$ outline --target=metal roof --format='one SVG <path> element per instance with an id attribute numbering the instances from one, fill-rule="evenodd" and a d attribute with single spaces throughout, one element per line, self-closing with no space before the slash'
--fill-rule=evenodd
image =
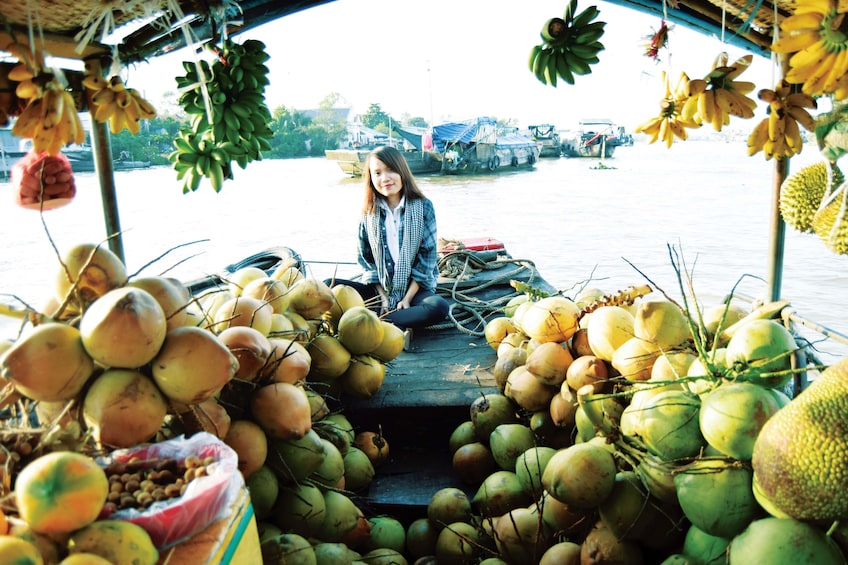
<path id="1" fill-rule="evenodd" d="M 108 56 L 116 48 L 123 63 L 130 63 L 148 59 L 185 47 L 187 36 L 202 40 L 213 39 L 223 19 L 228 21 L 227 34 L 237 34 L 299 11 L 334 1 L 328 0 L 131 0 L 109 2 L 102 0 L 4 0 L 0 9 L 0 46 L 9 45 L 12 37 L 28 38 L 29 22 L 37 23 L 43 34 L 46 50 L 55 56 L 76 59 L 82 59 L 100 54 Z M 708 34 L 719 34 L 724 30 L 725 41 L 762 55 L 768 55 L 774 24 L 790 14 L 791 2 L 783 0 L 666 0 L 606 0 L 612 3 L 659 16 L 666 14 L 669 22 L 682 25 Z M 78 51 L 78 45 L 88 31 L 95 39 Z M 185 16 L 176 22 L 175 13 Z M 113 33 L 104 38 L 103 29 Z"/>

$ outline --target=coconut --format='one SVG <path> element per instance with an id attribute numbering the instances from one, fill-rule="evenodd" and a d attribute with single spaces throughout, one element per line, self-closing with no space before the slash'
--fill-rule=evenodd
<path id="1" fill-rule="evenodd" d="M 530 428 L 522 423 L 507 423 L 497 426 L 490 435 L 489 447 L 495 460 L 501 469 L 512 471 L 516 470 L 516 458 L 527 450 L 535 446 L 536 442 L 535 436 Z"/>
<path id="2" fill-rule="evenodd" d="M 476 563 L 481 552 L 481 534 L 476 527 L 466 522 L 456 522 L 448 524 L 440 531 L 436 541 L 435 556 L 438 563 L 452 564 L 469 563 Z"/>
<path id="3" fill-rule="evenodd" d="M 377 550 L 382 550 L 379 554 L 381 557 L 388 558 L 392 551 L 399 554 L 391 557 L 403 559 L 400 555 L 405 549 L 406 533 L 404 525 L 396 518 L 389 516 L 375 516 L 369 519 L 371 526 L 369 538 L 363 544 L 361 551 L 370 552 Z M 400 563 L 401 561 L 394 559 L 390 563 Z M 369 562 L 363 555 L 363 561 Z M 373 563 L 383 563 L 379 562 L 370 561 Z"/>
<path id="4" fill-rule="evenodd" d="M 528 370 L 525 365 L 516 368 L 508 376 L 504 391 L 504 395 L 515 402 L 519 407 L 532 412 L 547 408 L 553 396 L 559 392 L 559 388 L 544 383 Z"/>
<path id="5" fill-rule="evenodd" d="M 539 520 L 536 513 L 527 508 L 517 508 L 494 520 L 494 537 L 498 551 L 508 563 L 539 563 L 541 556 L 548 547 L 551 534 L 547 529 L 543 521 Z"/>
<path id="6" fill-rule="evenodd" d="M 489 518 L 500 516 L 516 508 L 524 507 L 532 502 L 532 497 L 526 492 L 520 480 L 514 471 L 498 470 L 486 477 L 479 487 L 471 501 L 473 507 L 483 516 Z"/>
<path id="7" fill-rule="evenodd" d="M 346 349 L 355 355 L 362 355 L 370 353 L 381 344 L 383 337 L 383 326 L 380 319 L 375 312 L 363 306 L 354 306 L 344 312 L 338 321 L 338 339 Z"/>
<path id="8" fill-rule="evenodd" d="M 542 474 L 549 461 L 556 452 L 555 448 L 544 446 L 532 447 L 527 449 L 518 456 L 515 461 L 515 472 L 526 493 L 531 496 L 534 500 L 538 500 L 542 495 L 544 491 L 541 481 Z"/>
<path id="9" fill-rule="evenodd" d="M 268 337 L 287 337 L 289 338 L 294 337 L 294 325 L 291 319 L 284 314 L 275 312 L 272 315 L 271 327 L 268 334 Z"/>
<path id="10" fill-rule="evenodd" d="M 354 446 L 350 446 L 343 455 L 343 459 L 345 483 L 346 489 L 354 492 L 359 491 L 367 487 L 372 481 L 374 477 L 375 471 L 373 464 L 364 451 Z"/>
<path id="11" fill-rule="evenodd" d="M 599 357 L 592 355 L 583 355 L 575 359 L 566 371 L 566 382 L 570 389 L 574 391 L 578 390 L 587 384 L 592 384 L 594 392 L 598 393 L 603 391 L 608 383 L 609 369 L 606 363 Z"/>
<path id="12" fill-rule="evenodd" d="M 290 531 L 310 538 L 314 536 L 324 521 L 326 512 L 326 505 L 324 495 L 318 486 L 305 483 L 281 487 L 272 511 L 272 522 L 285 531 Z"/>
<path id="13" fill-rule="evenodd" d="M 653 364 L 660 355 L 660 350 L 651 342 L 639 337 L 633 337 L 624 342 L 614 351 L 611 362 L 612 367 L 617 370 L 626 381 L 645 381 L 650 380 Z"/>
<path id="14" fill-rule="evenodd" d="M 197 404 L 210 398 L 224 387 L 231 380 L 238 370 L 238 359 L 211 331 L 192 326 L 184 326 L 169 331 L 161 349 L 152 362 L 152 375 L 157 385 L 169 399 L 187 404 Z"/>
<path id="15" fill-rule="evenodd" d="M 492 370 L 497 386 L 502 393 L 505 388 L 507 379 L 510 373 L 518 367 L 525 365 L 528 355 L 526 350 L 522 348 L 511 348 L 502 355 L 498 357 L 496 362 Z"/>
<path id="16" fill-rule="evenodd" d="M 677 346 L 689 339 L 691 335 L 688 317 L 683 312 L 680 307 L 668 300 L 662 299 L 640 301 L 636 306 L 634 316 L 634 332 L 635 336 L 654 345 L 658 348 L 664 350 Z"/>
<path id="17" fill-rule="evenodd" d="M 572 352 L 572 356 L 575 358 L 586 355 L 593 355 L 588 338 L 588 328 L 582 327 L 575 332 L 570 341 L 570 348 Z M 581 320 L 587 320 L 588 316 L 584 316 Z"/>
<path id="18" fill-rule="evenodd" d="M 755 556 L 759 563 L 784 563 L 788 564 L 811 563 L 818 565 L 841 565 L 845 563 L 845 559 L 838 547 L 823 529 L 814 525 L 789 518 L 766 517 L 751 522 L 743 532 L 731 540 L 727 556 L 729 565 L 743 565 L 751 562 L 751 556 Z"/>
<path id="19" fill-rule="evenodd" d="M 238 369 L 232 378 L 247 381 L 253 381 L 258 376 L 259 372 L 265 365 L 271 353 L 271 343 L 267 337 L 258 330 L 249 326 L 234 326 L 225 329 L 218 334 L 218 340 L 230 350 L 238 362 Z"/>
<path id="20" fill-rule="evenodd" d="M 580 565 L 580 556 L 581 548 L 579 544 L 568 541 L 563 541 L 554 544 L 549 547 L 542 556 L 538 565 Z"/>
<path id="21" fill-rule="evenodd" d="M 340 378 L 342 388 L 347 394 L 360 399 L 369 399 L 381 389 L 387 370 L 382 362 L 368 355 L 359 355 L 352 358 L 348 368 Z"/>
<path id="22" fill-rule="evenodd" d="M 555 342 L 546 342 L 540 344 L 528 355 L 525 363 L 527 370 L 534 374 L 542 383 L 553 386 L 560 386 L 566 378 L 566 371 L 574 360 L 566 344 Z"/>
<path id="23" fill-rule="evenodd" d="M 204 325 L 213 326 L 216 313 L 220 306 L 235 298 L 233 294 L 228 290 L 218 287 L 214 287 L 211 289 L 203 292 L 195 298 L 194 303 L 203 315 Z"/>
<path id="24" fill-rule="evenodd" d="M 310 408 L 311 418 L 313 422 L 318 421 L 329 415 L 330 409 L 324 397 L 316 391 L 309 388 L 304 388 L 310 404 Z"/>
<path id="25" fill-rule="evenodd" d="M 112 369 L 106 371 L 95 379 L 85 394 L 82 413 L 85 422 L 100 446 L 112 448 L 127 448 L 150 440 L 162 426 L 167 413 L 167 401 L 151 379 L 138 371 L 125 369 Z"/>
<path id="26" fill-rule="evenodd" d="M 307 351 L 311 358 L 310 376 L 314 376 L 320 379 L 335 379 L 345 373 L 351 362 L 351 354 L 335 336 L 324 333 L 316 336 L 307 344 Z"/>
<path id="27" fill-rule="evenodd" d="M 522 332 L 518 331 L 506 335 L 501 341 L 496 352 L 497 357 L 499 358 L 505 355 L 510 351 L 514 349 L 524 349 L 526 354 L 526 348 L 530 338 Z"/>
<path id="28" fill-rule="evenodd" d="M 161 306 L 166 317 L 168 330 L 187 324 L 187 307 L 191 300 L 190 293 L 186 287 L 176 279 L 158 276 L 131 279 L 126 286 L 143 289 L 151 294 Z"/>
<path id="29" fill-rule="evenodd" d="M 768 389 L 757 384 L 745 382 L 726 382 L 703 396 L 702 404 L 699 414 L 700 428 L 707 442 L 721 453 L 746 462 L 751 460 L 755 441 L 766 421 L 778 411 L 780 407 L 775 396 L 770 393 Z"/>
<path id="30" fill-rule="evenodd" d="M 364 299 L 354 287 L 344 284 L 339 284 L 331 287 L 334 298 L 333 304 L 325 313 L 324 317 L 330 323 L 332 327 L 337 327 L 342 314 L 346 311 L 354 307 L 365 307 Z"/>
<path id="31" fill-rule="evenodd" d="M 260 371 L 260 375 L 264 378 L 269 378 L 276 382 L 286 382 L 292 384 L 304 382 L 311 369 L 312 359 L 305 346 L 298 342 L 283 338 L 271 338 L 269 342 L 271 347 L 271 352 L 265 365 Z"/>
<path id="32" fill-rule="evenodd" d="M 668 390 L 652 396 L 642 407 L 639 431 L 645 443 L 650 450 L 664 460 L 668 461 L 697 455 L 705 444 L 698 421 L 701 402 L 698 396 L 681 390 Z"/>
<path id="33" fill-rule="evenodd" d="M 383 337 L 379 346 L 370 353 L 371 356 L 385 363 L 392 361 L 403 351 L 405 338 L 404 332 L 401 328 L 386 320 L 380 320 L 383 327 Z"/>
<path id="34" fill-rule="evenodd" d="M 288 287 L 281 281 L 276 280 L 268 276 L 262 276 L 250 281 L 243 289 L 240 296 L 253 298 L 269 304 L 272 308 L 273 312 L 277 314 L 283 314 L 288 309 L 290 300 L 288 293 Z"/>
<path id="35" fill-rule="evenodd" d="M 435 546 L 438 538 L 439 530 L 428 518 L 422 517 L 414 520 L 410 523 L 406 531 L 406 544 L 407 552 L 412 559 L 419 559 L 426 556 L 435 556 Z"/>
<path id="36" fill-rule="evenodd" d="M 242 296 L 244 288 L 253 281 L 267 276 L 266 272 L 259 267 L 251 266 L 244 266 L 229 274 L 225 278 L 229 292 L 235 297 Z"/>
<path id="37" fill-rule="evenodd" d="M 499 468 L 488 446 L 481 442 L 475 442 L 477 441 L 459 446 L 453 453 L 452 460 L 452 468 L 455 474 L 465 483 L 469 485 L 478 486 L 489 475 Z"/>
<path id="38" fill-rule="evenodd" d="M 322 438 L 321 440 L 324 445 L 324 457 L 320 465 L 307 477 L 307 481 L 323 489 L 334 488 L 344 476 L 344 462 L 342 454 L 334 444 L 328 440 Z"/>
<path id="39" fill-rule="evenodd" d="M 311 428 L 311 410 L 308 398 L 303 388 L 287 383 L 272 383 L 255 390 L 251 400 L 251 412 L 253 417 L 271 438 L 284 440 L 302 438 Z"/>
<path id="40" fill-rule="evenodd" d="M 558 500 L 545 491 L 541 496 L 539 504 L 542 514 L 541 518 L 552 531 L 559 532 L 568 535 L 582 538 L 583 536 L 575 536 L 578 532 L 585 530 L 589 519 L 594 513 L 596 509 L 578 509 L 563 502 Z"/>
<path id="41" fill-rule="evenodd" d="M 266 465 L 273 469 L 281 481 L 288 483 L 301 483 L 319 466 L 324 457 L 324 444 L 318 434 L 310 428 L 302 438 L 287 440 L 280 440 L 270 439 L 269 444 Z"/>
<path id="42" fill-rule="evenodd" d="M 634 541 L 621 539 L 600 520 L 598 520 L 591 531 L 587 534 L 581 545 L 581 563 L 615 563 L 641 565 L 645 560 L 641 546 Z"/>
<path id="43" fill-rule="evenodd" d="M 472 508 L 471 501 L 463 490 L 453 487 L 445 487 L 436 491 L 429 500 L 427 508 L 427 517 L 435 527 L 440 530 L 448 524 L 458 522 L 470 522 L 472 515 Z"/>
<path id="44" fill-rule="evenodd" d="M 600 505 L 613 490 L 617 468 L 610 450 L 592 443 L 579 443 L 560 450 L 548 461 L 542 476 L 542 483 L 545 489 L 551 496 L 573 508 L 581 509 L 592 508 Z"/>
<path id="45" fill-rule="evenodd" d="M 289 309 L 293 310 L 308 320 L 320 318 L 325 312 L 331 308 L 335 300 L 335 297 L 331 289 L 323 282 L 311 277 L 305 277 L 289 285 L 290 302 Z"/>
<path id="46" fill-rule="evenodd" d="M 485 394 L 475 397 L 470 406 L 470 415 L 478 441 L 488 442 L 492 431 L 499 425 L 503 423 L 510 423 L 518 421 L 515 404 L 506 396 L 499 394 Z"/>
<path id="47" fill-rule="evenodd" d="M 579 405 L 576 396 L 567 383 L 562 383 L 559 395 L 555 394 L 550 403 L 549 408 L 549 413 L 552 420 L 553 424 L 560 428 L 567 428 L 574 425 L 576 412 Z"/>
<path id="48" fill-rule="evenodd" d="M 61 257 L 62 266 L 57 270 L 55 289 L 59 303 L 63 302 L 70 292 L 75 292 L 74 301 L 79 303 L 81 311 L 108 291 L 118 288 L 126 282 L 127 274 L 125 266 L 119 257 L 113 252 L 107 248 L 94 244 L 83 243 L 75 245 L 63 253 Z"/>
<path id="49" fill-rule="evenodd" d="M 228 300 L 219 306 L 215 312 L 213 319 L 213 324 L 210 328 L 213 332 L 218 333 L 229 327 L 238 326 L 247 326 L 252 327 L 267 336 L 271 330 L 273 309 L 269 303 L 247 296 L 238 296 Z"/>
<path id="50" fill-rule="evenodd" d="M 250 420 L 233 420 L 230 425 L 228 433 L 224 436 L 223 440 L 237 455 L 238 461 L 237 465 L 239 470 L 245 478 L 249 477 L 265 464 L 269 450 L 268 439 L 264 431 L 259 425 Z"/>
<path id="51" fill-rule="evenodd" d="M 162 346 L 168 331 L 165 313 L 157 300 L 145 290 L 128 286 L 109 291 L 93 302 L 84 313 L 80 321 L 80 331 L 84 347 L 94 360 L 106 367 L 129 368 L 141 367 L 151 361 L 157 354 Z"/>
<path id="52" fill-rule="evenodd" d="M 628 340 L 634 336 L 634 317 L 628 310 L 619 306 L 602 306 L 591 313 L 588 324 L 588 339 L 590 347 L 594 355 L 605 361 L 611 362 L 616 349 Z"/>
<path id="53" fill-rule="evenodd" d="M 357 433 L 353 440 L 353 445 L 364 452 L 374 466 L 378 466 L 388 459 L 390 452 L 390 447 L 388 442 L 382 434 L 371 431 L 365 430 Z"/>
<path id="54" fill-rule="evenodd" d="M 299 280 L 304 278 L 303 272 L 290 262 L 286 261 L 275 268 L 270 275 L 273 279 L 281 281 L 288 287 L 290 287 Z"/>
<path id="55" fill-rule="evenodd" d="M 349 497 L 334 490 L 327 490 L 323 493 L 325 504 L 325 513 L 321 524 L 316 530 L 315 537 L 326 542 L 343 542 L 345 538 L 358 524 L 361 512 Z"/>
<path id="56" fill-rule="evenodd" d="M 556 295 L 547 297 L 533 303 L 523 314 L 521 320 L 521 328 L 528 336 L 541 342 L 565 342 L 577 331 L 578 323 L 579 308 L 570 300 L 562 296 Z"/>
<path id="57" fill-rule="evenodd" d="M 4 380 L 13 382 L 16 390 L 21 394 L 35 400 L 53 402 L 69 400 L 78 394 L 94 371 L 96 365 L 84 348 L 80 331 L 72 326 L 56 322 L 46 322 L 35 327 L 20 338 L 0 356 L 0 375 Z"/>
<path id="58" fill-rule="evenodd" d="M 213 397 L 201 403 L 187 406 L 187 410 L 179 414 L 183 427 L 184 432 L 189 435 L 199 431 L 204 431 L 222 439 L 228 434 L 231 424 L 231 417 L 226 408 L 222 405 Z"/>
<path id="59" fill-rule="evenodd" d="M 504 316 L 501 316 L 490 319 L 485 325 L 484 330 L 484 336 L 487 342 L 492 349 L 497 350 L 503 338 L 510 333 L 514 333 L 516 329 L 512 322 L 511 318 Z"/>

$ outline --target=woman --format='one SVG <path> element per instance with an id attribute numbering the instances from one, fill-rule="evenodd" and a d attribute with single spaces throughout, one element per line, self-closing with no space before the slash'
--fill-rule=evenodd
<path id="1" fill-rule="evenodd" d="M 359 282 L 337 280 L 333 284 L 347 284 L 356 288 L 370 306 L 387 320 L 404 329 L 430 326 L 445 320 L 449 307 L 447 301 L 435 293 L 438 276 L 436 222 L 435 212 L 431 201 L 419 189 L 403 155 L 399 150 L 388 146 L 378 148 L 371 152 L 366 160 L 363 175 L 365 190 L 363 213 L 359 228 L 359 247 L 358 262 L 364 271 Z"/>

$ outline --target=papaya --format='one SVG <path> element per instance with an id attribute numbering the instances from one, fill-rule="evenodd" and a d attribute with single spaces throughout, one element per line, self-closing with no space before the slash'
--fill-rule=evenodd
<path id="1" fill-rule="evenodd" d="M 70 537 L 68 543 L 69 554 L 92 553 L 101 557 L 113 563 L 131 563 L 135 565 L 155 565 L 159 557 L 158 552 L 146 530 L 134 523 L 120 520 L 98 520 L 74 532 Z"/>

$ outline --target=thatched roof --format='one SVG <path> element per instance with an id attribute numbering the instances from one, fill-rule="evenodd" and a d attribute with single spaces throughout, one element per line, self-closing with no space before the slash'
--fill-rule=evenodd
<path id="1" fill-rule="evenodd" d="M 9 44 L 13 35 L 20 39 L 28 36 L 31 22 L 37 23 L 44 35 L 46 50 L 57 56 L 79 59 L 98 54 L 109 54 L 116 46 L 122 61 L 127 63 L 151 58 L 177 49 L 185 45 L 187 35 L 201 40 L 210 39 L 222 19 L 229 19 L 228 34 L 244 31 L 295 12 L 332 1 L 325 0 L 3 0 L 0 10 L 0 49 Z M 780 0 L 667 0 L 668 21 L 713 34 L 724 31 L 726 41 L 760 54 L 768 54 L 774 25 L 790 13 L 792 2 Z M 663 0 L 608 0 L 617 4 L 661 16 L 663 12 Z M 87 33 L 92 40 L 80 50 L 80 41 Z M 103 31 L 117 30 L 111 37 L 103 38 Z M 176 17 L 180 12 L 185 16 L 178 21 Z"/>

